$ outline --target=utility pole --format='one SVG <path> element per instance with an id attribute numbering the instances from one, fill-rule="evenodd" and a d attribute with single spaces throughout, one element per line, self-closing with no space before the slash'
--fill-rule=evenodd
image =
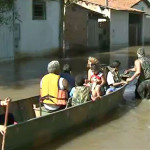
<path id="1" fill-rule="evenodd" d="M 66 27 L 65 23 L 66 19 L 66 8 L 72 4 L 78 2 L 78 0 L 64 0 L 63 3 L 64 1 L 63 15 L 63 34 L 62 38 L 63 36 L 62 49 L 63 53 L 63 57 L 65 57 L 66 53 L 66 47 L 65 34 Z"/>
<path id="2" fill-rule="evenodd" d="M 108 0 L 105 0 L 105 6 L 108 7 Z"/>
<path id="3" fill-rule="evenodd" d="M 65 57 L 66 53 L 65 55 L 66 51 L 65 48 L 66 50 L 65 41 L 65 27 L 66 29 L 65 24 L 65 20 L 66 12 L 66 8 L 67 0 L 64 0 L 64 4 L 63 15 L 63 46 L 62 44 L 63 57 Z"/>

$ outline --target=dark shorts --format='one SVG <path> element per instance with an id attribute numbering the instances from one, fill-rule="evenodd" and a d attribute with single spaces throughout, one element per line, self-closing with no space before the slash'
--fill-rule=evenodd
<path id="1" fill-rule="evenodd" d="M 13 114 L 9 113 L 8 116 L 8 120 L 7 125 L 15 124 L 14 123 L 14 118 Z M 1 114 L 0 117 L 0 125 L 4 125 L 5 119 L 5 114 Z"/>
<path id="2" fill-rule="evenodd" d="M 146 80 L 142 82 L 138 85 L 136 89 L 135 94 L 139 96 L 139 98 L 146 99 L 150 99 L 150 79 L 148 80 Z"/>

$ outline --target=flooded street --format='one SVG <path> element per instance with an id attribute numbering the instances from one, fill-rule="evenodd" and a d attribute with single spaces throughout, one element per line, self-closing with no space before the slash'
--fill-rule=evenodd
<path id="1" fill-rule="evenodd" d="M 150 101 L 146 100 L 141 101 L 139 100 L 135 100 L 133 95 L 135 86 L 133 82 L 128 88 L 127 93 L 130 93 L 131 96 L 125 95 L 126 103 L 122 104 L 113 112 L 107 116 L 103 121 L 99 121 L 85 127 L 81 129 L 74 129 L 74 131 L 57 140 L 53 143 L 48 144 L 41 147 L 38 150 L 96 150 L 149 150 L 150 146 Z M 39 58 L 35 59 L 5 63 L 0 64 L 1 69 L 0 72 L 0 90 L 1 100 L 8 96 L 12 98 L 13 101 L 28 97 L 39 95 L 39 82 L 43 75 L 47 73 L 47 65 L 49 61 L 54 60 L 51 58 Z M 121 63 L 121 70 L 124 70 L 134 65 L 134 61 L 136 58 L 136 51 L 138 47 L 131 48 L 123 49 L 117 51 L 101 53 L 87 54 L 84 56 L 74 57 L 70 58 L 60 59 L 61 65 L 68 63 L 72 66 L 73 75 L 75 75 L 79 72 L 86 71 L 86 67 L 87 61 L 88 56 L 95 56 L 101 60 L 99 61 L 103 64 L 109 65 L 112 61 L 118 59 Z M 150 47 L 145 47 L 146 54 L 150 59 Z"/>
<path id="2" fill-rule="evenodd" d="M 64 136 L 66 137 L 62 139 L 57 141 L 57 143 L 51 144 L 49 144 L 39 150 L 51 150 L 55 149 L 60 150 L 76 150 L 80 149 L 93 150 L 126 150 L 148 150 L 150 146 L 150 120 L 149 116 L 150 102 L 146 101 L 141 102 L 137 107 L 124 106 L 119 108 L 111 115 L 103 122 L 99 122 L 95 123 L 89 127 L 83 128 L 85 129 L 73 131 L 74 132 L 70 135 Z"/>

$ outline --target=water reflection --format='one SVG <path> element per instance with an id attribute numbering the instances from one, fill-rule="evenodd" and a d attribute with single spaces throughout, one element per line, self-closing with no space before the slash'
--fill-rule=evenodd
<path id="1" fill-rule="evenodd" d="M 150 110 L 149 112 L 150 105 L 150 101 L 140 101 L 134 99 L 134 93 L 135 83 L 131 83 L 126 93 L 129 93 L 125 97 L 126 100 L 124 104 L 120 105 L 117 109 L 109 114 L 103 121 L 99 121 L 91 124 L 84 128 L 78 130 L 76 129 L 69 134 L 53 143 L 51 143 L 38 149 L 41 150 L 55 150 L 53 149 L 62 150 L 74 150 L 81 149 L 92 150 L 90 149 L 96 150 L 100 149 L 103 150 L 110 149 L 108 150 L 120 149 L 118 150 L 135 149 L 149 149 L 150 133 Z M 39 93 L 39 82 L 43 75 L 47 73 L 47 70 L 46 70 L 48 62 L 49 62 L 55 58 L 38 58 L 30 60 L 18 61 L 7 63 L 0 64 L 1 69 L 0 72 L 0 89 L 0 95 L 7 96 L 8 95 L 14 99 L 19 99 L 23 97 L 28 97 L 33 96 Z M 121 70 L 123 70 L 134 65 L 134 61 L 136 58 L 136 51 L 138 47 L 133 47 L 129 48 L 126 48 L 115 51 L 100 53 L 97 52 L 86 54 L 83 56 L 60 59 L 61 66 L 66 63 L 69 63 L 72 67 L 73 74 L 76 75 L 77 73 L 86 71 L 86 65 L 88 56 L 96 56 L 100 61 L 103 64 L 109 65 L 112 61 L 118 59 L 121 63 Z M 149 47 L 145 47 L 146 53 L 150 57 Z"/>
<path id="2" fill-rule="evenodd" d="M 1 80 L 0 81 L 0 85 L 7 85 L 11 83 L 17 83 L 20 81 L 24 81 L 33 79 L 42 78 L 43 75 L 47 73 L 47 64 L 52 60 L 56 58 L 35 58 L 33 59 L 26 59 L 0 64 L 1 69 L 0 72 L 0 76 Z M 121 69 L 125 69 L 129 67 L 127 66 L 133 66 L 134 62 L 135 57 L 136 58 L 135 53 L 133 56 L 133 50 L 128 48 L 124 48 L 116 51 L 111 51 L 109 54 L 108 52 L 102 53 L 95 52 L 83 55 L 83 56 L 67 58 L 63 59 L 59 59 L 62 67 L 64 63 L 69 63 L 72 67 L 73 74 L 77 74 L 78 72 L 87 71 L 86 69 L 86 65 L 88 56 L 94 56 L 98 58 L 102 64 L 104 64 L 109 65 L 112 61 L 117 59 L 118 60 L 121 62 Z"/>

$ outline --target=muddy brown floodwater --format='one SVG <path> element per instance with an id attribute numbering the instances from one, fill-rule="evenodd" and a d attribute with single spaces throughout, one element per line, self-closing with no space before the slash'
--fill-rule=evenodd
<path id="1" fill-rule="evenodd" d="M 127 96 L 125 104 L 122 104 L 102 121 L 95 122 L 92 124 L 88 125 L 84 128 L 80 129 L 75 129 L 70 133 L 65 135 L 61 138 L 52 143 L 47 144 L 35 150 L 81 150 L 79 149 L 86 150 L 150 150 L 150 101 L 146 100 L 141 101 L 139 100 L 135 100 L 133 96 L 134 90 L 134 83 L 128 86 L 130 90 L 126 92 L 130 94 Z M 46 73 L 47 63 L 53 59 L 51 58 L 36 58 L 38 59 L 27 60 L 8 63 L 4 63 L 0 64 L 1 69 L 0 72 L 0 94 L 2 99 L 5 97 L 10 96 L 14 100 L 20 100 L 18 99 L 34 96 L 39 94 L 39 83 L 42 76 Z M 73 74 L 74 76 L 79 72 L 86 71 L 86 67 L 87 59 L 88 55 L 98 57 L 103 64 L 108 64 L 116 59 L 120 60 L 121 64 L 121 69 L 123 70 L 129 67 L 134 65 L 134 59 L 136 59 L 136 51 L 138 47 L 128 48 L 122 49 L 108 53 L 95 53 L 86 55 L 83 57 L 77 57 L 61 59 L 60 60 L 62 66 L 64 63 L 68 63 L 72 66 Z M 150 58 L 150 47 L 146 46 L 145 48 L 148 57 Z"/>

